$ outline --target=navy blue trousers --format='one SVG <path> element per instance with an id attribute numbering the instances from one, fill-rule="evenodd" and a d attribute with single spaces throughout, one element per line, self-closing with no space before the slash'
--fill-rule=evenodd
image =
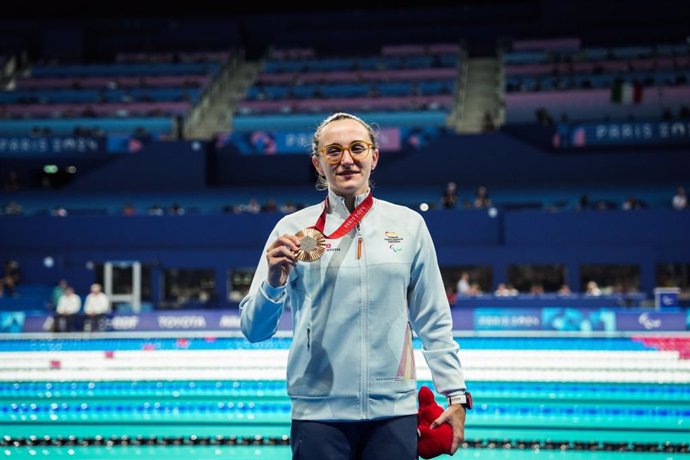
<path id="1" fill-rule="evenodd" d="M 349 422 L 329 422 L 293 420 L 291 430 L 291 443 L 294 460 L 417 460 L 417 415 L 390 418 L 373 420 Z"/>

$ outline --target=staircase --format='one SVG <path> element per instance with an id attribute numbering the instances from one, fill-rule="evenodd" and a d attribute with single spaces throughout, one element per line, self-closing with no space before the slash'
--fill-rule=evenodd
<path id="1" fill-rule="evenodd" d="M 463 79 L 461 103 L 456 129 L 459 133 L 479 133 L 483 131 L 485 113 L 489 113 L 494 121 L 494 126 L 499 127 L 503 120 L 503 111 L 501 105 L 501 88 L 500 61 L 496 58 L 482 58 L 469 59 L 463 71 Z"/>
<path id="2" fill-rule="evenodd" d="M 227 62 L 221 70 L 219 75 L 204 94 L 201 101 L 191 112 L 185 120 L 184 132 L 187 139 L 210 140 L 216 133 L 230 131 L 233 111 L 236 103 L 243 98 L 249 86 L 253 84 L 258 74 L 260 64 L 256 62 L 250 62 L 238 57 Z"/>

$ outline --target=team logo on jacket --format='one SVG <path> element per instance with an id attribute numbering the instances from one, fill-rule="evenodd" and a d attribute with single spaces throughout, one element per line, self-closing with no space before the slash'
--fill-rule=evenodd
<path id="1" fill-rule="evenodd" d="M 384 233 L 384 239 L 388 245 L 389 249 L 396 253 L 402 251 L 402 247 L 403 237 L 396 232 L 388 231 Z"/>

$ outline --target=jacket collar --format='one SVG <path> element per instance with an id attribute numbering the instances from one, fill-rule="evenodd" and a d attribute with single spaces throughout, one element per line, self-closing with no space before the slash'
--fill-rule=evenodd
<path id="1" fill-rule="evenodd" d="M 329 209 L 328 213 L 334 213 L 345 218 L 350 215 L 350 211 L 345 204 L 345 200 L 343 196 L 338 195 L 329 189 L 328 194 Z M 357 206 L 368 196 L 371 189 L 368 189 L 365 193 L 355 196 L 355 207 Z"/>

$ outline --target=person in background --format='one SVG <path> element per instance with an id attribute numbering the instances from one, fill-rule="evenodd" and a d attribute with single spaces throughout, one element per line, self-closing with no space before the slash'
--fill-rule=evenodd
<path id="1" fill-rule="evenodd" d="M 470 280 L 468 272 L 462 272 L 460 277 L 457 283 L 457 287 L 456 291 L 458 296 L 465 296 L 470 294 Z"/>
<path id="2" fill-rule="evenodd" d="M 500 282 L 494 292 L 494 296 L 503 297 L 514 297 L 520 294 L 518 290 L 510 283 L 506 283 Z"/>
<path id="3" fill-rule="evenodd" d="M 61 206 L 56 206 L 51 209 L 50 215 L 56 217 L 65 217 L 69 214 L 68 213 L 67 209 Z"/>
<path id="4" fill-rule="evenodd" d="M 16 260 L 8 259 L 3 263 L 3 272 L 1 276 L 0 292 L 0 296 L 5 295 L 13 296 L 17 295 L 17 289 L 20 279 L 20 268 L 19 264 Z"/>
<path id="5" fill-rule="evenodd" d="M 598 285 L 595 281 L 589 281 L 586 285 L 585 295 L 590 296 L 601 296 L 602 292 Z"/>
<path id="6" fill-rule="evenodd" d="M 501 297 L 505 297 L 512 296 L 512 295 L 506 284 L 507 283 L 499 283 L 494 291 L 494 296 Z"/>
<path id="7" fill-rule="evenodd" d="M 543 295 L 545 292 L 543 285 L 540 283 L 533 283 L 530 287 L 530 294 L 535 295 Z"/>
<path id="8" fill-rule="evenodd" d="M 165 213 L 162 207 L 158 204 L 153 204 L 152 206 L 148 208 L 147 213 L 148 215 L 153 216 L 163 216 Z"/>
<path id="9" fill-rule="evenodd" d="M 65 286 L 63 294 L 59 298 L 56 309 L 54 322 L 55 332 L 71 332 L 75 331 L 76 320 L 77 316 L 81 309 L 81 298 L 76 294 L 71 286 Z"/>
<path id="10" fill-rule="evenodd" d="M 491 207 L 492 203 L 487 190 L 486 186 L 482 185 L 477 188 L 473 204 L 475 208 L 487 209 L 487 208 Z"/>
<path id="11" fill-rule="evenodd" d="M 131 202 L 127 202 L 123 204 L 122 210 L 122 214 L 128 216 L 132 216 L 137 214 L 137 212 L 135 207 Z"/>
<path id="12" fill-rule="evenodd" d="M 13 200 L 11 200 L 5 205 L 4 210 L 4 214 L 7 215 L 22 215 L 23 213 L 23 207 L 17 201 Z"/>
<path id="13" fill-rule="evenodd" d="M 628 211 L 633 210 L 638 210 L 643 208 L 642 203 L 638 199 L 631 195 L 625 200 L 621 206 L 622 210 Z"/>
<path id="14" fill-rule="evenodd" d="M 443 208 L 448 209 L 453 209 L 456 207 L 458 199 L 457 191 L 457 187 L 456 183 L 451 181 L 447 183 L 446 188 L 442 196 L 442 202 Z"/>
<path id="15" fill-rule="evenodd" d="M 179 203 L 175 202 L 168 209 L 168 215 L 184 215 L 186 212 L 185 208 L 181 205 Z"/>
<path id="16" fill-rule="evenodd" d="M 327 190 L 324 201 L 282 217 L 270 233 L 247 295 L 240 302 L 241 330 L 250 343 L 266 340 L 275 334 L 285 308 L 292 313 L 293 334 L 287 367 L 287 386 L 292 404 L 291 446 L 293 460 L 396 460 L 417 458 L 417 386 L 413 344 L 413 331 L 419 336 L 437 391 L 448 398 L 448 408 L 433 422 L 432 427 L 449 422 L 453 431 L 451 455 L 463 442 L 466 410 L 471 404 L 452 331 L 450 309 L 431 236 L 422 216 L 412 209 L 374 198 L 369 179 L 379 160 L 378 138 L 372 127 L 355 115 L 335 112 L 319 125 L 312 138 L 311 161 L 319 176 L 317 188 Z"/>
<path id="17" fill-rule="evenodd" d="M 567 296 L 572 295 L 572 292 L 568 284 L 562 284 L 558 291 L 557 292 L 558 295 L 563 296 Z"/>
<path id="18" fill-rule="evenodd" d="M 65 292 L 66 287 L 67 289 L 68 283 L 66 279 L 60 279 L 57 284 L 57 285 L 52 288 L 51 295 L 50 303 L 52 310 L 56 310 L 58 304 L 60 299 Z"/>
<path id="19" fill-rule="evenodd" d="M 683 210 L 687 208 L 687 197 L 686 192 L 683 186 L 678 186 L 675 194 L 672 199 L 672 205 L 673 209 L 678 210 Z"/>
<path id="20" fill-rule="evenodd" d="M 496 130 L 496 126 L 495 123 L 494 118 L 490 112 L 486 110 L 483 116 L 482 127 L 482 132 L 492 132 Z"/>
<path id="21" fill-rule="evenodd" d="M 95 283 L 90 286 L 90 292 L 86 297 L 84 303 L 84 312 L 85 316 L 84 321 L 84 331 L 91 332 L 100 331 L 104 329 L 104 320 L 111 311 L 110 301 L 107 295 L 102 292 L 101 284 Z"/>
<path id="22" fill-rule="evenodd" d="M 586 210 L 590 209 L 591 205 L 589 196 L 588 194 L 584 194 L 582 195 L 581 195 L 578 201 L 577 207 L 576 209 L 580 211 Z"/>

